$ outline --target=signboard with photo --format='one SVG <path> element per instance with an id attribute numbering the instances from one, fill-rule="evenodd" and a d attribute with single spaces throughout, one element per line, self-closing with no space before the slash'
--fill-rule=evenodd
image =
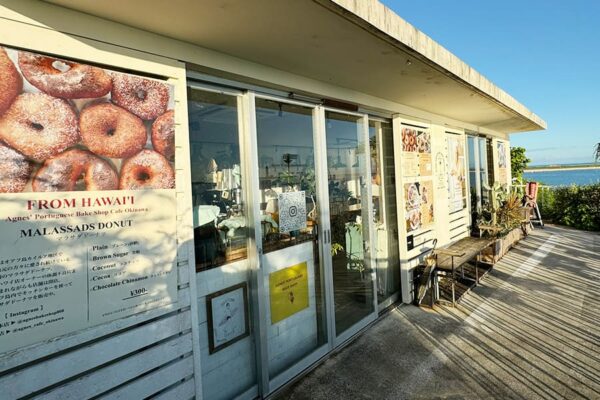
<path id="1" fill-rule="evenodd" d="M 207 296 L 206 301 L 209 335 L 209 352 L 212 354 L 224 348 L 249 335 L 248 303 L 247 296 L 247 284 L 244 282 L 239 284 L 209 295 Z"/>
<path id="2" fill-rule="evenodd" d="M 404 186 L 405 193 L 406 226 L 407 232 L 416 231 L 431 226 L 434 221 L 433 188 L 433 183 L 430 179 L 426 181 L 406 183 Z"/>
<path id="3" fill-rule="evenodd" d="M 6 88 L 0 95 L 0 287 L 11 296 L 0 297 L 0 353 L 77 330 L 177 302 L 176 243 L 174 88 L 165 82 L 29 52 L 0 47 L 0 77 Z"/>
<path id="4" fill-rule="evenodd" d="M 403 159 L 402 166 L 403 176 L 408 177 L 430 176 L 433 174 L 431 150 L 431 134 L 426 130 L 404 127 L 402 130 L 402 155 Z"/>
<path id="5" fill-rule="evenodd" d="M 467 194 L 466 187 L 465 145 L 464 138 L 458 135 L 448 134 L 447 137 L 448 159 L 448 164 L 449 168 L 448 179 L 449 208 L 451 213 L 462 210 L 466 207 Z"/>

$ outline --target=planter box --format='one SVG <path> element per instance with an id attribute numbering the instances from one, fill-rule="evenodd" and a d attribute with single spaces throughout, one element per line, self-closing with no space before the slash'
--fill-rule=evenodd
<path id="1" fill-rule="evenodd" d="M 523 232 L 521 228 L 516 228 L 511 231 L 505 236 L 501 238 L 496 239 L 494 243 L 484 250 L 482 252 L 480 260 L 482 262 L 490 264 L 494 264 L 500 260 L 511 248 L 523 238 Z"/>

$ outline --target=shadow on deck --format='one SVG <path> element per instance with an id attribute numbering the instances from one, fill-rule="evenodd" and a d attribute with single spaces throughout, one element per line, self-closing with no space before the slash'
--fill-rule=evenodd
<path id="1" fill-rule="evenodd" d="M 600 399 L 600 235 L 558 227 L 535 231 L 512 250 L 498 263 L 477 288 L 468 293 L 456 308 L 437 305 L 434 310 L 405 305 L 395 308 L 355 341 L 282 393 L 278 398 L 301 399 L 490 399 L 527 398 L 572 399 L 581 398 Z"/>

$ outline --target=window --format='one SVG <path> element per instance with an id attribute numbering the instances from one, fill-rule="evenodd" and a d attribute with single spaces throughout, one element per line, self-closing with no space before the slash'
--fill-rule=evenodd
<path id="1" fill-rule="evenodd" d="M 247 219 L 244 214 L 242 186 L 242 178 L 238 121 L 237 97 L 218 93 L 189 89 L 188 102 L 193 208 L 194 241 L 196 262 L 196 269 L 200 271 L 212 268 L 247 257 L 247 240 L 248 236 Z"/>
<path id="2" fill-rule="evenodd" d="M 263 250 L 266 253 L 304 242 L 316 240 L 317 210 L 312 109 L 295 105 L 287 104 L 264 99 L 256 99 L 257 138 L 261 203 L 261 218 Z M 288 214 L 280 219 L 279 201 L 296 201 L 298 208 L 304 207 L 306 212 L 298 215 L 306 215 L 306 221 L 296 221 L 296 225 L 302 225 L 302 229 L 294 228 L 286 229 L 287 222 L 296 220 Z"/>
<path id="3" fill-rule="evenodd" d="M 493 183 L 493 177 L 492 172 L 493 168 L 490 167 L 492 158 L 490 140 L 483 137 L 467 136 L 468 152 L 469 178 L 471 203 L 472 214 L 479 213 L 484 205 L 489 201 L 489 188 Z"/>

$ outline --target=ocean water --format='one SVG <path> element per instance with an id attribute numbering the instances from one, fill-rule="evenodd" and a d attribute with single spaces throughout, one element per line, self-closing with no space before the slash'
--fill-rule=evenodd
<path id="1" fill-rule="evenodd" d="M 531 181 L 537 181 L 550 186 L 563 186 L 575 184 L 576 185 L 583 185 L 595 183 L 600 183 L 600 169 L 583 169 L 579 170 L 561 170 L 542 172 L 527 172 L 523 174 L 525 179 Z"/>

